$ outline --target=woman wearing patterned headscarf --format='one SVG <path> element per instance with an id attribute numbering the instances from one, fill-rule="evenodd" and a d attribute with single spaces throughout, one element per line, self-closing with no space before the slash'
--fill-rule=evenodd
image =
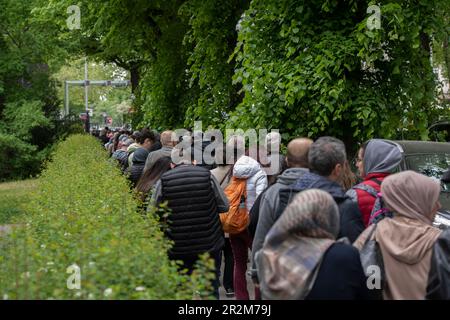
<path id="1" fill-rule="evenodd" d="M 393 218 L 386 218 L 377 223 L 377 228 L 372 236 L 379 244 L 383 258 L 386 277 L 386 286 L 383 291 L 383 299 L 425 299 L 433 247 L 441 233 L 439 229 L 432 226 L 435 214 L 440 207 L 439 199 L 440 189 L 440 183 L 430 178 L 412 171 L 405 171 L 385 178 L 381 186 L 385 206 L 394 213 Z M 371 226 L 356 240 L 354 245 L 360 249 L 375 226 Z"/>
<path id="2" fill-rule="evenodd" d="M 289 205 L 267 235 L 262 249 L 256 253 L 255 259 L 259 276 L 261 292 L 264 299 L 368 299 L 369 295 L 358 251 L 343 241 L 335 241 L 339 231 L 339 210 L 331 195 L 315 188 L 299 193 Z"/>

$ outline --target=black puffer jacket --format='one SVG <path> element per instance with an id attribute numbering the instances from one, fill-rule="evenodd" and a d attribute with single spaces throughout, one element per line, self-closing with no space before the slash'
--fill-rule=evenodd
<path id="1" fill-rule="evenodd" d="M 181 259 L 207 252 L 214 252 L 220 250 L 224 245 L 224 238 L 215 196 L 211 182 L 211 175 L 210 171 L 202 167 L 181 165 L 167 172 L 161 177 L 162 195 L 162 201 L 168 201 L 168 206 L 171 210 L 168 219 L 168 228 L 166 232 L 167 237 L 175 242 L 168 255 L 173 259 Z"/>
<path id="2" fill-rule="evenodd" d="M 340 185 L 322 176 L 310 172 L 303 175 L 293 186 L 286 188 L 280 190 L 280 204 L 278 212 L 278 216 L 281 215 L 284 210 L 298 192 L 309 189 L 319 189 L 328 192 L 334 199 L 338 205 L 340 214 L 340 231 L 338 237 L 347 237 L 352 243 L 355 241 L 365 228 L 361 216 L 357 203 L 354 203 L 344 192 Z"/>

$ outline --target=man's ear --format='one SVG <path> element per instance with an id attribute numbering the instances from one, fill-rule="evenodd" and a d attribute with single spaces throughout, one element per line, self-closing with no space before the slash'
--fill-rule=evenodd
<path id="1" fill-rule="evenodd" d="M 343 170 L 343 165 L 341 164 L 336 164 L 334 168 L 329 177 L 330 179 L 337 182 L 340 178 Z"/>
<path id="2" fill-rule="evenodd" d="M 171 170 L 172 169 L 174 169 L 176 165 L 174 163 L 170 163 Z"/>

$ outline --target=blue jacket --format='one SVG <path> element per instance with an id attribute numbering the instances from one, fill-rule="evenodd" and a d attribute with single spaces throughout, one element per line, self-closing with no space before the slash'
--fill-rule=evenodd
<path id="1" fill-rule="evenodd" d="M 305 174 L 300 178 L 291 186 L 280 190 L 280 205 L 278 211 L 278 216 L 281 214 L 297 193 L 309 189 L 319 189 L 328 192 L 334 199 L 339 207 L 340 217 L 340 231 L 338 237 L 347 237 L 352 243 L 355 241 L 365 228 L 357 203 L 354 203 L 344 192 L 344 191 L 340 185 L 324 177 L 311 172 Z"/>

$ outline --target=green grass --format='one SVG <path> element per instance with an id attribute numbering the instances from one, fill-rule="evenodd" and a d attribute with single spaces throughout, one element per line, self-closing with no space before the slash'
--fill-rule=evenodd
<path id="1" fill-rule="evenodd" d="M 13 219 L 16 218 L 20 221 L 20 215 L 24 214 L 23 204 L 26 203 L 29 198 L 29 195 L 35 190 L 36 186 L 36 180 L 25 180 L 23 181 L 10 182 L 4 183 L 0 183 L 0 225 L 12 223 Z"/>

